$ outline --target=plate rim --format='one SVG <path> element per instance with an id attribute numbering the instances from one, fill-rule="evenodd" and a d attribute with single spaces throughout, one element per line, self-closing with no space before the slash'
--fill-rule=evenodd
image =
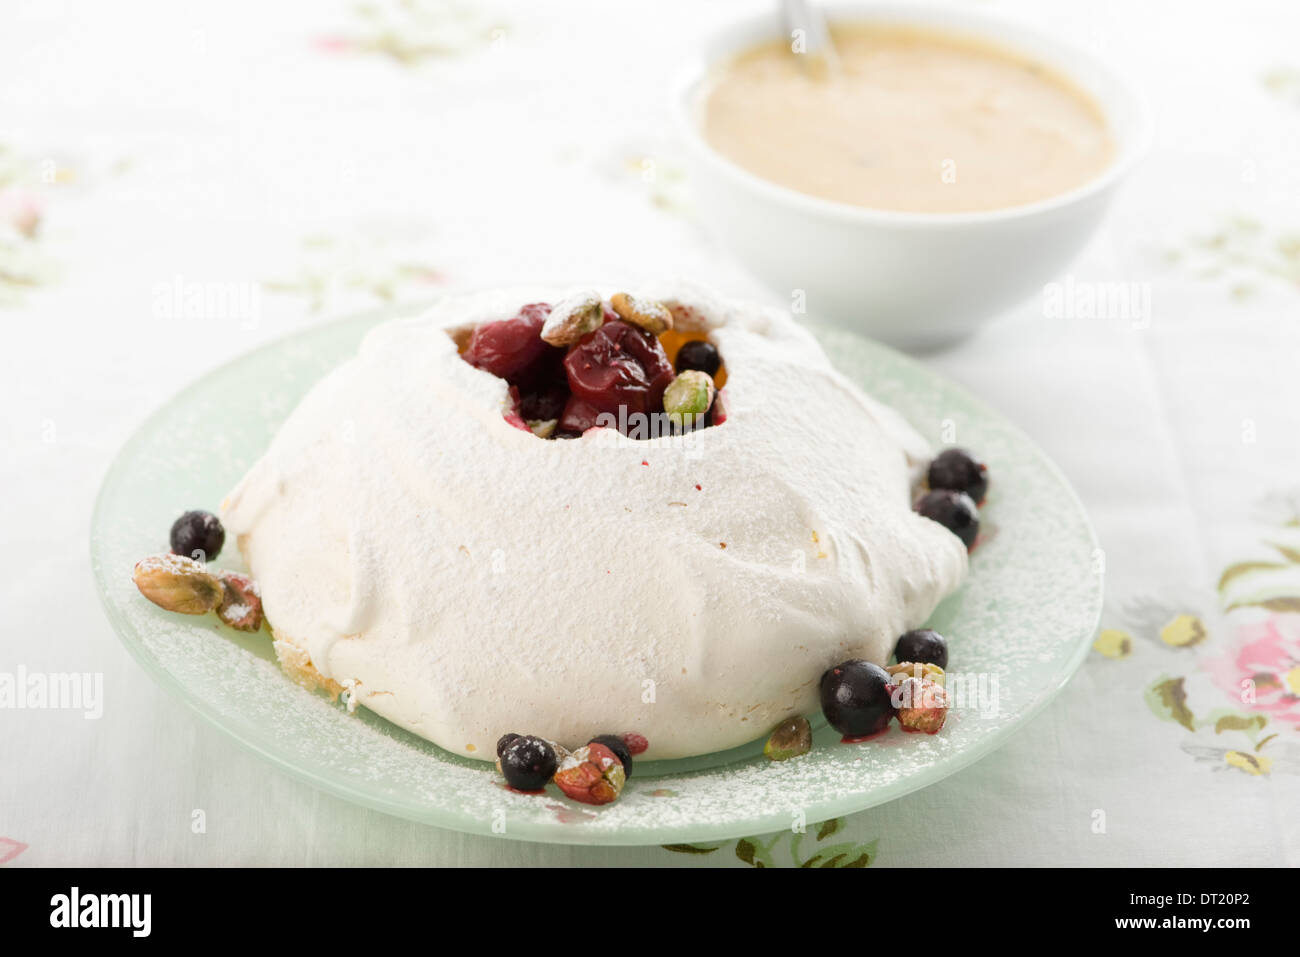
<path id="1" fill-rule="evenodd" d="M 103 522 L 108 492 L 114 487 L 127 454 L 140 442 L 174 402 L 256 354 L 335 326 L 374 323 L 420 314 L 444 298 L 474 292 L 471 288 L 453 288 L 434 298 L 340 315 L 288 331 L 249 348 L 211 368 L 171 394 L 140 421 L 118 449 L 101 478 L 90 517 L 89 555 L 99 601 L 119 642 L 157 685 L 210 725 L 283 773 L 354 805 L 439 829 L 530 843 L 578 846 L 642 846 L 726 841 L 788 829 L 789 811 L 706 824 L 674 826 L 671 834 L 650 834 L 643 828 L 589 830 L 557 822 L 515 821 L 509 833 L 495 833 L 488 822 L 470 816 L 435 821 L 406 805 L 301 765 L 294 756 L 264 745 L 210 704 L 187 693 L 139 641 L 128 637 L 135 629 L 111 602 L 112 585 L 97 533 Z M 1058 674 L 1021 713 L 1014 723 L 994 729 L 949 759 L 928 766 L 890 786 L 821 802 L 804 810 L 809 826 L 893 802 L 960 772 L 998 750 L 1055 700 L 1083 664 L 1101 618 L 1105 595 L 1104 570 L 1096 576 L 1088 622 Z M 964 402 L 1031 448 L 1081 515 L 1094 550 L 1100 548 L 1100 540 L 1081 497 L 1056 462 L 1016 422 L 950 378 L 890 346 L 839 325 L 816 320 L 799 323 L 815 335 L 821 330 L 855 339 L 915 374 L 938 379 Z"/>

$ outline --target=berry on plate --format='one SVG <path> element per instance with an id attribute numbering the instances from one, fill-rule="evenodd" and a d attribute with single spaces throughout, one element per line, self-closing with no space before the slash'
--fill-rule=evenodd
<path id="1" fill-rule="evenodd" d="M 216 610 L 219 618 L 227 625 L 241 631 L 255 633 L 261 629 L 264 619 L 260 590 L 255 582 L 246 575 L 228 571 L 222 571 L 219 576 L 223 591 L 222 599 Z"/>
<path id="2" fill-rule="evenodd" d="M 904 730 L 934 734 L 942 728 L 948 711 L 947 693 L 942 685 L 925 678 L 907 677 L 899 684 L 893 693 L 893 699 L 900 724 Z"/>
<path id="3" fill-rule="evenodd" d="M 829 724 L 847 738 L 867 737 L 886 730 L 895 711 L 891 698 L 891 676 L 881 667 L 868 661 L 855 659 L 843 662 L 826 671 L 820 679 L 820 696 L 822 710 Z"/>
<path id="4" fill-rule="evenodd" d="M 948 662 L 948 650 L 946 641 L 942 635 L 932 629 L 916 629 L 904 633 L 897 641 L 894 652 L 894 657 L 897 662 L 910 662 L 934 664 L 946 669 Z"/>
<path id="5" fill-rule="evenodd" d="M 555 750 L 549 742 L 536 736 L 524 735 L 512 739 L 500 752 L 500 762 L 503 775 L 510 786 L 521 791 L 534 791 L 542 789 L 556 772 L 558 762 Z"/>
<path id="6" fill-rule="evenodd" d="M 967 493 L 976 504 L 982 504 L 988 489 L 988 467 L 964 449 L 951 448 L 945 450 L 933 459 L 928 469 L 927 479 L 930 490 L 945 489 Z"/>
<path id="7" fill-rule="evenodd" d="M 608 748 L 619 760 L 623 767 L 625 778 L 632 775 L 632 753 L 624 737 L 620 735 L 610 734 L 605 734 L 592 738 L 588 743 L 589 745 L 600 744 Z"/>
<path id="8" fill-rule="evenodd" d="M 567 796 L 582 803 L 597 805 L 607 804 L 617 799 L 623 788 L 626 778 L 624 768 L 616 755 L 604 744 L 594 743 L 578 749 L 568 756 L 554 776 L 555 783 Z"/>
<path id="9" fill-rule="evenodd" d="M 973 547 L 979 532 L 979 519 L 978 510 L 973 500 L 966 493 L 949 490 L 934 490 L 923 495 L 916 503 L 915 510 L 920 514 L 942 525 L 957 536 L 969 550 Z"/>
<path id="10" fill-rule="evenodd" d="M 218 556 L 224 544 L 225 536 L 224 528 L 217 516 L 203 510 L 192 510 L 184 513 L 173 524 L 170 531 L 170 547 L 172 552 L 201 562 L 213 560 Z"/>

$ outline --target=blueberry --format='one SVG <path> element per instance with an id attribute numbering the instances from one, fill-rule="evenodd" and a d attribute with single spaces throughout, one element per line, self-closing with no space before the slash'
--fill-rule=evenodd
<path id="1" fill-rule="evenodd" d="M 630 777 L 632 772 L 632 754 L 621 736 L 612 734 L 604 734 L 591 739 L 588 744 L 598 743 L 603 745 L 616 755 L 623 766 L 625 777 Z"/>
<path id="2" fill-rule="evenodd" d="M 979 519 L 977 507 L 972 499 L 966 493 L 943 489 L 927 492 L 915 505 L 915 510 L 920 514 L 937 522 L 954 533 L 966 546 L 968 550 L 973 546 L 979 531 Z"/>
<path id="3" fill-rule="evenodd" d="M 502 770 L 508 784 L 519 791 L 534 791 L 542 789 L 550 780 L 557 770 L 557 756 L 551 745 L 543 739 L 525 734 L 517 737 L 505 746 L 500 756 Z"/>
<path id="4" fill-rule="evenodd" d="M 931 629 L 917 629 L 905 633 L 898 640 L 894 654 L 897 662 L 927 663 L 936 665 L 941 668 L 946 668 L 948 661 L 948 651 L 945 638 Z"/>
<path id="5" fill-rule="evenodd" d="M 930 489 L 947 489 L 966 493 L 977 503 L 983 502 L 988 488 L 988 474 L 986 465 L 979 461 L 963 448 L 949 448 L 933 459 L 929 467 L 927 476 Z"/>
<path id="6" fill-rule="evenodd" d="M 826 671 L 820 678 L 820 698 L 822 710 L 830 725 L 846 737 L 865 737 L 885 730 L 894 714 L 889 684 L 890 676 L 883 668 L 865 660 L 848 660 Z"/>
<path id="7" fill-rule="evenodd" d="M 712 377 L 716 375 L 721 365 L 721 358 L 715 346 L 706 340 L 693 340 L 685 343 L 680 347 L 675 360 L 675 371 L 679 373 L 689 370 L 697 370 L 705 372 Z"/>
<path id="8" fill-rule="evenodd" d="M 185 513 L 172 525 L 170 532 L 171 552 L 205 562 L 215 559 L 219 554 L 224 544 L 225 532 L 220 520 L 214 515 L 206 511 L 192 510 Z"/>
<path id="9" fill-rule="evenodd" d="M 501 736 L 496 743 L 496 756 L 501 759 L 503 752 L 508 745 L 523 736 L 516 733 L 508 733 Z"/>

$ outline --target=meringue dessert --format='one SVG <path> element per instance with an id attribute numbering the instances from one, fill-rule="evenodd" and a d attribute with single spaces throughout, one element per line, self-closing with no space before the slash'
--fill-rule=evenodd
<path id="1" fill-rule="evenodd" d="M 256 583 L 281 663 L 298 682 L 339 694 L 455 754 L 491 761 L 500 735 L 521 728 L 572 749 L 605 731 L 634 732 L 648 742 L 647 760 L 721 751 L 760 738 L 780 721 L 818 708 L 818 681 L 827 668 L 849 656 L 884 665 L 899 635 L 921 625 L 967 573 L 967 546 L 943 525 L 912 511 L 913 487 L 932 456 L 926 442 L 894 411 L 867 396 L 834 369 L 813 337 L 781 310 L 726 301 L 692 288 L 667 288 L 648 295 L 531 288 L 449 298 L 418 318 L 387 322 L 367 334 L 356 356 L 330 373 L 308 393 L 221 508 Z"/>

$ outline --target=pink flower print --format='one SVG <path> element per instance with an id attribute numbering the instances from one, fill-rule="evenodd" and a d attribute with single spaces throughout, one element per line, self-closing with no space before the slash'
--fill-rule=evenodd
<path id="1" fill-rule="evenodd" d="M 1300 728 L 1300 614 L 1280 613 L 1239 627 L 1235 649 L 1222 658 L 1207 660 L 1206 665 L 1216 683 L 1249 710 L 1262 712 Z"/>
<path id="2" fill-rule="evenodd" d="M 334 55 L 351 52 L 355 48 L 355 44 L 348 38 L 340 36 L 320 36 L 313 41 L 314 48 L 319 52 Z"/>
<path id="3" fill-rule="evenodd" d="M 9 838 L 0 837 L 0 866 L 13 860 L 25 851 L 28 847 L 28 845 Z"/>
<path id="4" fill-rule="evenodd" d="M 0 224 L 8 225 L 28 238 L 33 238 L 38 230 L 42 217 L 42 208 L 37 196 L 26 190 L 12 187 L 0 189 Z"/>

